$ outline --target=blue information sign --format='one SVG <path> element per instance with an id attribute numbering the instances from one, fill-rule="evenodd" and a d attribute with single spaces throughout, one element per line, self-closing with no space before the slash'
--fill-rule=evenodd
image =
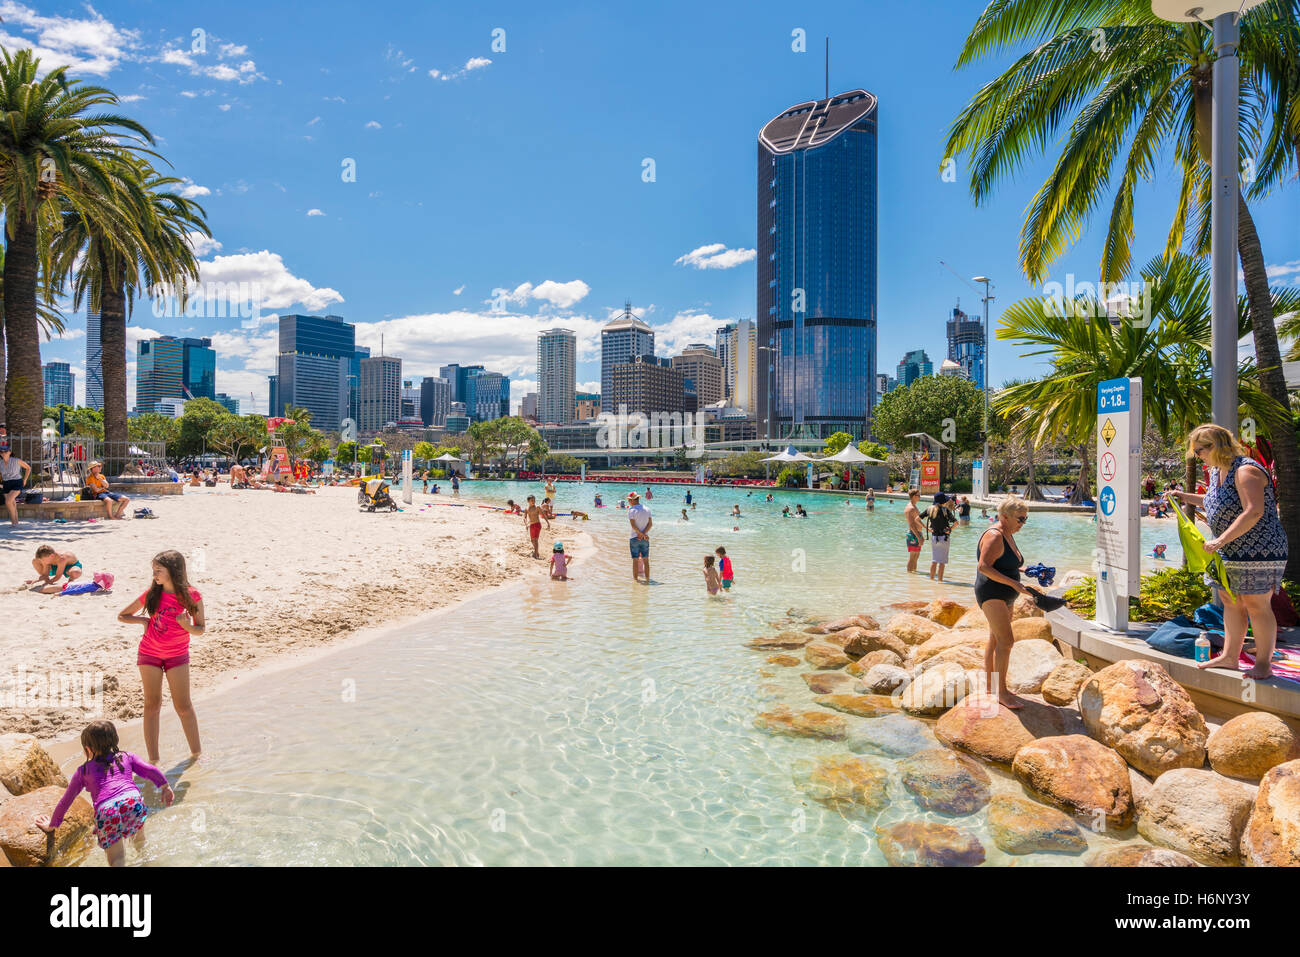
<path id="1" fill-rule="evenodd" d="M 1108 485 L 1103 488 L 1099 496 L 1099 502 L 1102 513 L 1107 516 L 1112 515 L 1115 511 L 1117 499 L 1113 487 Z"/>
<path id="2" fill-rule="evenodd" d="M 1097 400 L 1097 414 L 1128 412 L 1130 407 L 1130 382 L 1128 377 L 1104 381 L 1098 385 Z"/>

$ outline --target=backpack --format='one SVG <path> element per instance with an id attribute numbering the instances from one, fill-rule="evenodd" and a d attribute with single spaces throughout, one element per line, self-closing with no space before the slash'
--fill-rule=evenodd
<path id="1" fill-rule="evenodd" d="M 931 536 L 941 538 L 947 535 L 953 524 L 952 516 L 944 506 L 933 506 L 927 513 L 927 521 Z"/>

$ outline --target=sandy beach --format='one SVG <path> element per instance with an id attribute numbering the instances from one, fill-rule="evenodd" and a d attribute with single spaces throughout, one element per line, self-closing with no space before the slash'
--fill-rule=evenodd
<path id="1" fill-rule="evenodd" d="M 118 721 L 139 717 L 142 701 L 136 657 L 140 628 L 118 623 L 115 615 L 148 587 L 152 555 L 169 547 L 185 554 L 191 582 L 203 595 L 208 621 L 206 634 L 191 643 L 191 681 L 196 704 L 205 693 L 265 666 L 317 652 L 361 632 L 391 626 L 525 575 L 546 576 L 550 541 L 572 541 L 577 529 L 567 518 L 551 524 L 541 562 L 533 560 L 521 519 L 464 502 L 465 507 L 450 507 L 451 496 L 415 494 L 414 503 L 395 513 L 364 513 L 357 509 L 355 488 L 322 488 L 313 496 L 221 487 L 186 488 L 183 496 L 140 497 L 131 506 L 148 505 L 158 517 L 114 522 L 28 523 L 0 528 L 0 618 L 10 624 L 0 632 L 0 733 L 27 732 L 47 741 L 76 734 L 89 717 L 80 707 L 35 706 L 32 697 L 64 682 L 79 688 L 103 673 L 103 715 Z M 116 578 L 111 594 L 47 597 L 20 585 L 36 574 L 30 563 L 38 544 L 76 553 L 88 582 L 95 572 L 110 571 Z"/>

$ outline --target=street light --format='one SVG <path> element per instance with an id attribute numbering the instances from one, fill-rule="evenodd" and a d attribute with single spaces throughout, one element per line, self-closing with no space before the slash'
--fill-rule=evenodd
<path id="1" fill-rule="evenodd" d="M 1239 40 L 1238 16 L 1263 0 L 1205 0 L 1189 7 L 1190 0 L 1152 0 L 1151 9 L 1158 18 L 1175 23 L 1199 22 L 1212 27 L 1215 57 L 1212 78 L 1212 136 L 1211 169 L 1212 184 L 1211 239 L 1212 280 L 1212 406 L 1214 423 L 1236 432 L 1238 401 L 1237 366 L 1238 317 L 1237 293 L 1238 165 L 1238 99 L 1239 65 L 1236 51 Z"/>
<path id="2" fill-rule="evenodd" d="M 990 387 L 989 370 L 989 302 L 994 298 L 989 293 L 991 279 L 985 276 L 975 276 L 971 281 L 984 284 L 983 350 L 982 389 L 984 394 L 983 413 L 983 461 L 984 489 L 986 497 L 990 490 L 988 478 L 990 474 L 988 433 L 989 427 L 989 391 Z"/>

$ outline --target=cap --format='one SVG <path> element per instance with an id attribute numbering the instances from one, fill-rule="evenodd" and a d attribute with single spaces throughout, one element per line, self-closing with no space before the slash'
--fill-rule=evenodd
<path id="1" fill-rule="evenodd" d="M 948 501 L 948 497 L 944 492 L 935 493 L 933 500 L 934 504 L 943 504 Z"/>
<path id="2" fill-rule="evenodd" d="M 553 544 L 553 552 L 563 552 L 564 548 L 563 543 L 558 541 Z"/>

